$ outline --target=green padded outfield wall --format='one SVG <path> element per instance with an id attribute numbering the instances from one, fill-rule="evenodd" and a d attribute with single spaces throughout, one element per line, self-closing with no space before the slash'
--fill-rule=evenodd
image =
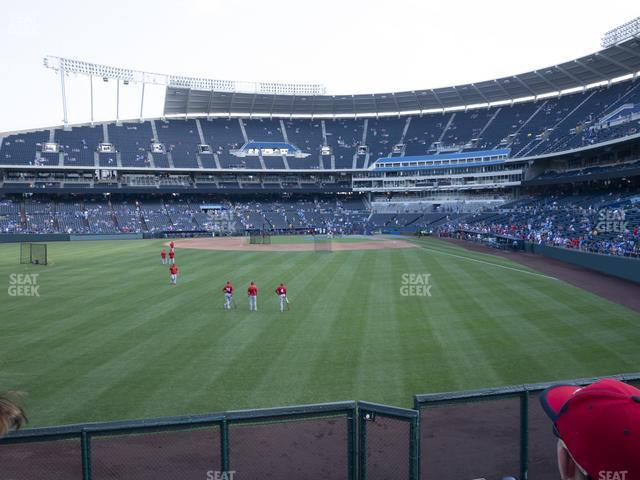
<path id="1" fill-rule="evenodd" d="M 562 261 L 635 282 L 640 284 L 640 259 L 585 252 L 564 248 L 532 244 L 528 244 L 527 251 L 542 255 Z"/>

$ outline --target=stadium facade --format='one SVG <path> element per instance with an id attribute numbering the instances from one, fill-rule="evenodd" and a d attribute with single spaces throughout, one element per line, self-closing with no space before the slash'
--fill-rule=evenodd
<path id="1" fill-rule="evenodd" d="M 633 36 L 593 54 L 544 69 L 478 83 L 428 90 L 382 94 L 330 96 L 318 88 L 271 93 L 266 83 L 258 93 L 233 92 L 227 84 L 199 82 L 180 77 L 167 83 L 163 118 L 54 127 L 35 131 L 10 132 L 0 136 L 0 194 L 4 195 L 0 224 L 3 233 L 82 233 L 214 230 L 227 232 L 245 228 L 288 229 L 353 224 L 350 212 L 369 213 L 418 213 L 426 216 L 444 212 L 471 212 L 516 201 L 525 191 L 569 184 L 581 186 L 614 181 L 636 186 L 640 168 L 638 153 L 640 141 L 640 41 Z M 303 204 L 296 215 L 266 216 L 236 223 L 230 213 L 211 222 L 205 205 L 218 202 L 227 211 L 229 199 L 249 200 L 257 195 L 271 203 L 297 201 Z M 332 221 L 321 217 L 312 222 L 303 217 L 323 207 L 332 211 Z M 414 231 L 430 223 L 412 220 Z M 94 224 L 95 215 L 105 217 Z M 314 203 L 305 210 L 304 201 Z M 358 229 L 366 231 L 366 221 Z"/>

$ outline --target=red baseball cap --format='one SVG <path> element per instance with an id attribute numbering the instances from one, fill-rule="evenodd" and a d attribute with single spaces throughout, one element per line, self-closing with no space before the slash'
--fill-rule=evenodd
<path id="1" fill-rule="evenodd" d="M 569 385 L 558 385 L 545 390 L 540 397 L 541 406 L 554 423 L 554 431 L 565 444 L 575 462 L 593 479 L 640 480 L 640 390 L 628 384 L 612 379 L 604 379 L 584 387 Z"/>

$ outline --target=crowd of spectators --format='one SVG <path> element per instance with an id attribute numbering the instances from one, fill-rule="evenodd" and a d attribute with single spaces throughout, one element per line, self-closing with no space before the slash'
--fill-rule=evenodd
<path id="1" fill-rule="evenodd" d="M 640 169 L 640 160 L 638 161 L 629 162 L 612 165 L 592 166 L 579 169 L 573 169 L 561 171 L 551 170 L 546 171 L 536 177 L 535 180 L 551 179 L 571 177 L 578 176 L 578 177 L 598 174 L 603 173 L 611 173 L 624 170 L 631 170 Z"/>
<path id="2" fill-rule="evenodd" d="M 318 198 L 312 200 L 268 201 L 234 202 L 233 209 L 239 223 L 244 230 L 292 230 L 307 231 L 319 229 L 325 231 L 342 234 L 363 233 L 365 221 L 369 214 L 361 200 L 356 202 L 350 200 L 344 201 Z"/>
<path id="3" fill-rule="evenodd" d="M 307 198 L 298 200 L 232 201 L 193 196 L 188 199 L 181 198 L 112 200 L 107 198 L 87 198 L 83 200 L 20 200 L 0 199 L 0 233 L 42 233 L 97 234 L 191 231 L 211 231 L 223 234 L 238 233 L 253 229 L 282 231 L 319 228 L 336 233 L 362 233 L 369 213 L 361 199 L 347 199 L 343 201 L 337 199 Z M 218 204 L 218 209 L 207 209 L 206 204 Z"/>
<path id="4" fill-rule="evenodd" d="M 452 236 L 466 233 L 484 236 L 488 234 L 519 240 L 525 240 L 541 245 L 547 245 L 605 254 L 624 256 L 640 257 L 640 194 L 622 196 L 609 193 L 604 195 L 569 197 L 545 197 L 516 203 L 504 209 L 453 218 L 439 228 L 439 235 L 444 236 Z"/>

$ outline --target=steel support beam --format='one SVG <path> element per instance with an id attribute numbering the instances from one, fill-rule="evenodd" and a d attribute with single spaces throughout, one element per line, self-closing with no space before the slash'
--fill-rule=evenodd
<path id="1" fill-rule="evenodd" d="M 583 90 L 585 87 L 585 83 L 569 72 L 565 69 L 558 65 L 557 64 L 554 68 L 577 83 L 583 87 Z"/>
<path id="2" fill-rule="evenodd" d="M 474 89 L 484 100 L 488 105 L 491 103 L 485 96 L 481 91 L 476 85 L 472 83 L 471 85 Z"/>
<path id="3" fill-rule="evenodd" d="M 579 60 L 575 59 L 574 62 L 589 71 L 600 77 L 600 81 L 609 81 L 610 79 L 605 75 L 601 72 L 585 64 Z"/>
<path id="4" fill-rule="evenodd" d="M 438 103 L 442 109 L 443 111 L 445 108 L 445 107 L 440 98 L 437 94 L 434 89 L 431 89 L 431 91 L 435 98 Z"/>
<path id="5" fill-rule="evenodd" d="M 512 78 L 514 79 L 524 88 L 532 95 L 537 98 L 539 94 L 535 93 L 523 80 L 518 77 L 520 76 L 513 76 Z"/>
<path id="6" fill-rule="evenodd" d="M 615 65 L 624 70 L 628 73 L 637 73 L 630 68 L 615 60 L 611 58 L 606 54 L 602 52 L 599 53 L 598 56 L 603 58 L 607 61 Z"/>
<path id="7" fill-rule="evenodd" d="M 503 86 L 497 79 L 493 80 L 493 81 L 502 91 L 507 97 L 511 98 L 513 97 Z"/>
<path id="8" fill-rule="evenodd" d="M 90 85 L 90 115 L 91 125 L 95 124 L 94 123 L 94 104 L 93 83 L 93 76 L 89 75 Z"/>
<path id="9" fill-rule="evenodd" d="M 118 79 L 115 81 L 117 82 L 116 93 L 116 122 L 120 121 L 119 120 L 119 107 L 120 87 L 120 80 Z"/>
<path id="10" fill-rule="evenodd" d="M 144 97 L 145 91 L 145 83 L 143 83 L 142 86 L 141 99 L 139 120 L 141 121 L 139 122 L 143 122 L 144 118 L 143 113 Z"/>
<path id="11" fill-rule="evenodd" d="M 539 71 L 534 71 L 534 74 L 552 88 L 556 91 L 560 92 L 562 89 L 555 84 L 549 80 L 543 75 L 538 72 Z"/>
<path id="12" fill-rule="evenodd" d="M 185 121 L 188 117 L 189 109 L 189 104 L 191 89 L 188 89 L 187 92 L 185 104 Z"/>
<path id="13" fill-rule="evenodd" d="M 60 69 L 61 89 L 62 96 L 63 116 L 63 122 L 65 127 L 68 125 L 67 106 L 66 100 L 65 81 L 64 77 L 65 73 L 64 67 Z"/>

